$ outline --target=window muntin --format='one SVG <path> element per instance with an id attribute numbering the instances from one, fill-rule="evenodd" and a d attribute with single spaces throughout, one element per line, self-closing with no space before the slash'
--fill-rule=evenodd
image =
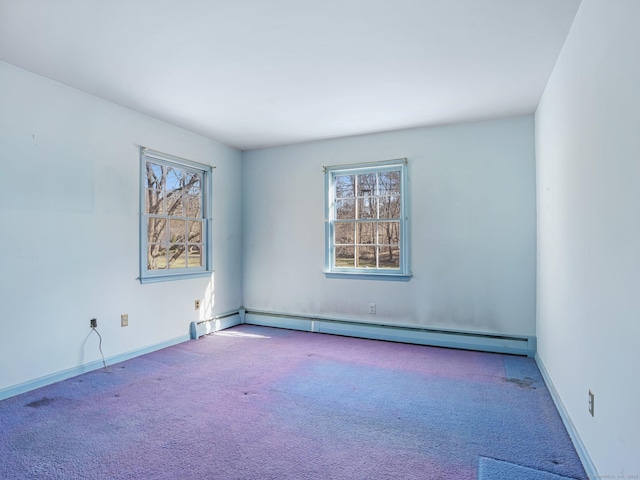
<path id="1" fill-rule="evenodd" d="M 408 275 L 408 257 L 406 233 L 406 213 L 405 198 L 406 164 L 404 159 L 397 161 L 365 164 L 356 168 L 326 167 L 327 193 L 327 257 L 325 269 L 329 273 L 361 273 L 391 275 Z"/>
<path id="2" fill-rule="evenodd" d="M 210 240 L 208 216 L 208 192 L 210 183 L 211 167 L 195 163 L 143 149 L 141 154 L 142 188 L 144 198 L 142 202 L 141 229 L 141 280 L 152 279 L 157 280 L 205 274 L 209 269 L 210 261 Z"/>

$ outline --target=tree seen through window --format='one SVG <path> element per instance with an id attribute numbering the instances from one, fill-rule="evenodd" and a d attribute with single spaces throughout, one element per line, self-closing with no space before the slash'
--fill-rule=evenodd
<path id="1" fill-rule="evenodd" d="M 334 184 L 334 250 L 333 267 L 344 268 L 400 269 L 401 221 L 401 172 L 398 168 L 389 170 L 366 173 L 335 174 L 333 178 Z"/>
<path id="2" fill-rule="evenodd" d="M 147 270 L 179 269 L 203 266 L 203 235 L 204 223 L 202 211 L 202 173 L 185 168 L 147 161 L 146 170 L 145 212 L 147 219 Z"/>

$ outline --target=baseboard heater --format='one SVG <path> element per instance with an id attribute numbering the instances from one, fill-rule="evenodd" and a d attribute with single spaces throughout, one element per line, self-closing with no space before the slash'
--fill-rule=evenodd
<path id="1" fill-rule="evenodd" d="M 251 310 L 242 311 L 242 323 L 321 333 L 334 334 L 346 336 L 424 345 L 464 349 L 489 352 L 522 355 L 533 357 L 536 351 L 536 336 L 505 335 L 489 333 L 470 332 L 429 328 L 425 327 L 376 323 L 368 323 L 352 320 L 270 312 Z"/>
<path id="2" fill-rule="evenodd" d="M 190 327 L 190 339 L 197 339 L 205 335 L 243 323 L 244 319 L 244 309 L 239 309 L 196 322 L 191 322 Z"/>

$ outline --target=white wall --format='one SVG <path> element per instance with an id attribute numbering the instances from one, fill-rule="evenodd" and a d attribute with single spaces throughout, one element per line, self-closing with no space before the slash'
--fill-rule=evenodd
<path id="1" fill-rule="evenodd" d="M 0 62 L 0 366 L 0 390 L 99 360 L 98 337 L 90 334 L 89 318 L 97 317 L 106 357 L 187 336 L 189 322 L 206 313 L 222 313 L 242 305 L 240 194 L 241 168 L 240 152 L 216 142 L 80 92 Z M 138 280 L 139 250 L 139 144 L 218 167 L 214 174 L 214 278 L 141 285 Z M 205 299 L 206 308 L 201 313 L 194 311 L 194 299 Z M 120 328 L 120 313 L 129 313 L 129 327 Z"/>
<path id="2" fill-rule="evenodd" d="M 536 114 L 537 187 L 538 207 L 538 310 L 537 327 L 539 355 L 600 475 L 640 475 L 640 414 L 638 408 L 640 396 L 640 348 L 640 183 L 640 3 L 636 0 L 583 0 L 579 11 Z M 595 418 L 587 412 L 588 389 L 595 393 Z"/>
<path id="3" fill-rule="evenodd" d="M 535 173 L 533 116 L 500 120 L 375 134 L 243 152 L 244 299 L 246 308 L 294 314 L 304 314 L 485 332 L 535 335 Z M 324 178 L 321 166 L 398 158 L 407 156 L 409 163 L 412 256 L 411 267 L 414 276 L 409 282 L 328 278 L 322 273 L 324 262 Z M 368 315 L 368 302 L 377 303 L 377 315 Z"/>

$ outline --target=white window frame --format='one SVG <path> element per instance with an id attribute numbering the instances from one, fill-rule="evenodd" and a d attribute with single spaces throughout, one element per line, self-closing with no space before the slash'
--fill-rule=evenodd
<path id="1" fill-rule="evenodd" d="M 325 265 L 324 272 L 329 277 L 352 276 L 360 276 L 369 278 L 392 279 L 408 279 L 412 276 L 410 270 L 409 231 L 409 215 L 407 182 L 407 171 L 408 163 L 406 158 L 354 164 L 327 166 L 323 167 L 325 174 Z M 335 227 L 336 223 L 335 212 L 335 177 L 349 175 L 356 175 L 388 171 L 399 171 L 401 178 L 400 182 L 401 188 L 400 197 L 401 204 L 399 242 L 400 256 L 398 269 L 370 267 L 366 268 L 348 267 L 336 267 L 334 263 L 335 247 Z"/>
<path id="2" fill-rule="evenodd" d="M 212 224 L 211 217 L 212 181 L 213 169 L 214 167 L 149 149 L 141 146 L 140 153 L 140 275 L 140 283 L 149 283 L 210 276 L 213 271 L 212 250 Z M 183 268 L 153 270 L 148 268 L 147 259 L 148 240 L 147 231 L 147 220 L 153 215 L 146 213 L 145 199 L 147 184 L 146 162 L 148 162 L 181 169 L 192 172 L 196 172 L 202 175 L 201 196 L 201 218 L 203 222 L 202 237 L 202 266 Z"/>

